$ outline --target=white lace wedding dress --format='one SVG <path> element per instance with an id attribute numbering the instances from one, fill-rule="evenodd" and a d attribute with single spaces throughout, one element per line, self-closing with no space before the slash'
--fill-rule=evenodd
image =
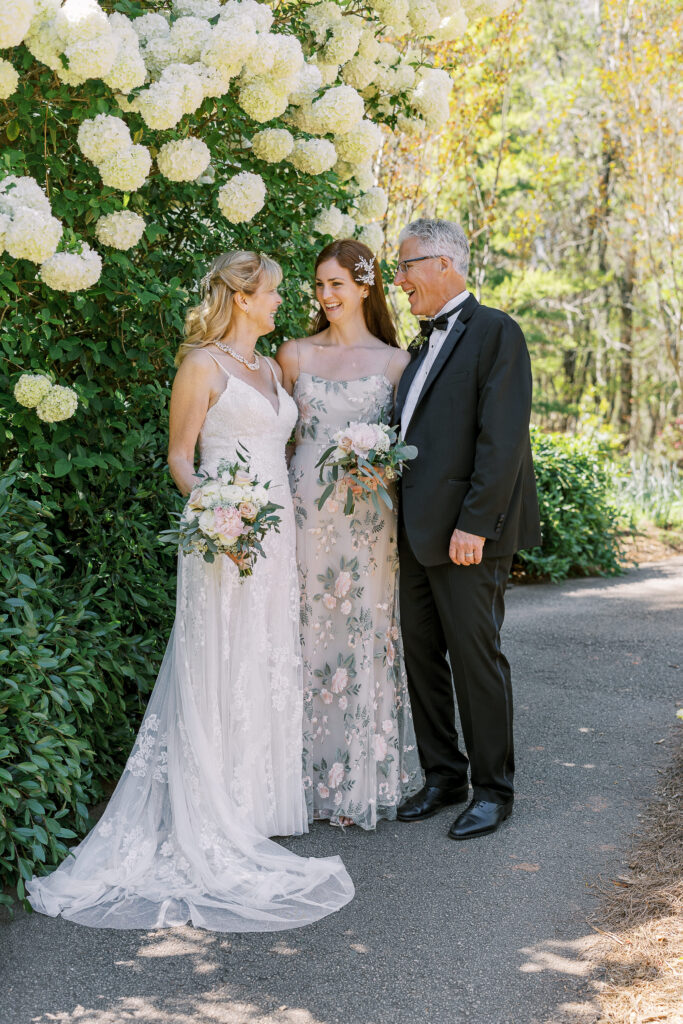
<path id="1" fill-rule="evenodd" d="M 99 823 L 50 876 L 35 878 L 27 885 L 31 905 L 40 912 L 101 928 L 161 928 L 187 923 L 217 931 L 271 931 L 305 925 L 343 907 L 355 892 L 340 858 L 300 858 L 265 837 L 307 832 L 307 818 L 302 779 L 302 740 L 303 700 L 298 621 L 298 583 L 295 556 L 295 530 L 283 447 L 298 417 L 295 403 L 277 384 L 278 408 L 242 379 L 228 374 L 225 391 L 207 413 L 200 435 L 201 469 L 213 474 L 221 458 L 234 459 L 238 441 L 248 448 L 252 469 L 263 482 L 270 479 L 273 499 L 282 506 L 280 532 L 268 534 L 252 577 L 240 582 L 235 564 L 221 556 L 211 565 L 197 555 L 179 556 L 175 623 L 148 707 L 126 768 Z"/>

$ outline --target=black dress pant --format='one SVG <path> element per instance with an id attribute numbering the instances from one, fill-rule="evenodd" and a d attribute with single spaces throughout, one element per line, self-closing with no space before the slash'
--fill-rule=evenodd
<path id="1" fill-rule="evenodd" d="M 427 784 L 446 788 L 466 782 L 468 757 L 475 799 L 505 802 L 512 799 L 514 766 L 511 678 L 509 664 L 501 650 L 500 633 L 504 615 L 504 594 L 512 557 L 484 558 L 479 565 L 459 566 L 452 563 L 424 567 L 416 559 L 403 528 L 399 532 L 400 582 L 400 617 L 411 704 L 419 752 Z M 458 705 L 467 757 L 459 748 L 455 723 L 454 688 Z M 448 650 L 451 668 L 445 658 Z"/>

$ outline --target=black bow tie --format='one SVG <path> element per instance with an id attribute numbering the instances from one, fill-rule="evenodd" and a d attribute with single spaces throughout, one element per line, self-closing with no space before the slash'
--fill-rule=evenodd
<path id="1" fill-rule="evenodd" d="M 449 318 L 453 316 L 458 310 L 462 308 L 462 303 L 447 312 L 441 314 L 435 318 L 424 320 L 420 322 L 420 331 L 423 338 L 429 339 L 434 330 L 444 331 L 448 329 Z"/>

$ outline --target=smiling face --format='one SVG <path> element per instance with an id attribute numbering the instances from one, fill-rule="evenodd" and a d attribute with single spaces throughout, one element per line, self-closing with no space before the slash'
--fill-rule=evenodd
<path id="1" fill-rule="evenodd" d="M 452 258 L 445 256 L 434 256 L 408 265 L 406 271 L 397 270 L 394 280 L 395 284 L 403 289 L 409 299 L 411 311 L 415 316 L 435 316 L 449 300 L 465 290 L 465 278 L 454 269 Z M 422 241 L 415 237 L 407 237 L 400 247 L 398 261 L 411 259 L 428 255 L 429 251 Z"/>
<path id="2" fill-rule="evenodd" d="M 337 324 L 351 320 L 361 311 L 364 298 L 368 295 L 369 290 L 367 285 L 356 283 L 349 270 L 341 265 L 336 259 L 330 259 L 320 264 L 317 269 L 315 282 L 316 296 L 330 324 Z"/>
<path id="3" fill-rule="evenodd" d="M 267 281 L 260 283 L 255 293 L 244 296 L 246 307 L 246 313 L 250 320 L 261 336 L 271 332 L 275 326 L 275 313 L 283 301 L 276 287 Z"/>

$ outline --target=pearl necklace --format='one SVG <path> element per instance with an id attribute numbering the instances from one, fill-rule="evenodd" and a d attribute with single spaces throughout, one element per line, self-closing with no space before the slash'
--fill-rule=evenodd
<path id="1" fill-rule="evenodd" d="M 213 343 L 222 351 L 231 356 L 236 360 L 244 365 L 249 371 L 257 371 L 260 366 L 260 360 L 258 354 L 254 352 L 254 358 L 253 362 L 250 362 L 227 344 L 217 341 Z"/>

